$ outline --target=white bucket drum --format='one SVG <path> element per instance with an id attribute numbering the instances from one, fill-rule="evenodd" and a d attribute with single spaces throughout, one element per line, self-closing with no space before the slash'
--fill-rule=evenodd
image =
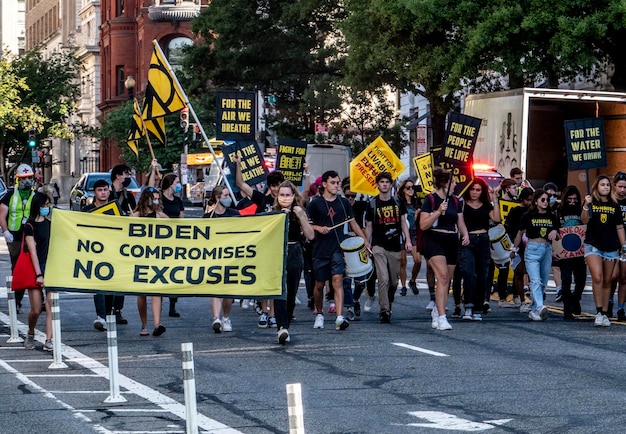
<path id="1" fill-rule="evenodd" d="M 365 247 L 364 239 L 360 237 L 351 237 L 344 240 L 340 245 L 343 252 L 345 263 L 345 273 L 347 277 L 353 278 L 358 282 L 366 281 L 373 270 L 373 264 Z"/>
<path id="2" fill-rule="evenodd" d="M 495 264 L 499 265 L 503 265 L 509 261 L 510 261 L 510 257 L 511 249 L 513 245 L 503 225 L 500 224 L 489 229 L 488 233 L 490 242 L 490 249 L 491 257 Z"/>

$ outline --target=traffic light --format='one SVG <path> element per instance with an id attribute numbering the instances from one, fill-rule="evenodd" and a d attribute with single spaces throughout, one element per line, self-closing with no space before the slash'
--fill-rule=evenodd
<path id="1" fill-rule="evenodd" d="M 180 115 L 180 125 L 184 132 L 186 133 L 188 132 L 189 124 L 189 116 L 188 109 L 189 108 L 185 107 L 181 110 Z"/>
<path id="2" fill-rule="evenodd" d="M 28 145 L 31 149 L 32 148 L 36 147 L 37 142 L 36 139 L 36 132 L 34 129 L 30 129 L 28 133 Z"/>

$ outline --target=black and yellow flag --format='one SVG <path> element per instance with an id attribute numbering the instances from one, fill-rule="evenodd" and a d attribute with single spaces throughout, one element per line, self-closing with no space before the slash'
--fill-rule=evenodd
<path id="1" fill-rule="evenodd" d="M 144 136 L 144 131 L 142 125 L 141 113 L 137 102 L 135 99 L 134 106 L 134 113 L 131 128 L 127 142 L 128 145 L 138 157 L 138 150 L 137 146 L 138 140 Z M 153 134 L 156 139 L 165 145 L 165 133 L 164 118 L 162 117 L 150 120 L 144 120 L 143 123 L 145 126 L 146 130 Z"/>
<path id="2" fill-rule="evenodd" d="M 152 55 L 149 71 L 143 110 L 143 119 L 149 120 L 164 116 L 178 111 L 185 107 L 183 93 L 179 90 L 175 80 L 168 70 L 166 60 L 162 58 L 161 53 L 155 48 Z"/>

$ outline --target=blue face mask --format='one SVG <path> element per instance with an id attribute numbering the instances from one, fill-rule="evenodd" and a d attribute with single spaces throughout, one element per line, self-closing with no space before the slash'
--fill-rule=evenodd
<path id="1" fill-rule="evenodd" d="M 176 193 L 180 193 L 182 190 L 182 186 L 180 183 L 175 186 L 174 191 Z"/>
<path id="2" fill-rule="evenodd" d="M 39 214 L 44 217 L 48 216 L 50 213 L 50 208 L 48 207 L 41 207 L 40 210 Z"/>
<path id="3" fill-rule="evenodd" d="M 556 196 L 550 196 L 549 203 L 550 205 L 554 205 L 555 204 L 557 200 Z"/>

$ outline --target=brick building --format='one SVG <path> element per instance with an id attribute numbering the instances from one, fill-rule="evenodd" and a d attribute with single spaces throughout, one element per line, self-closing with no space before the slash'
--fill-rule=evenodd
<path id="1" fill-rule="evenodd" d="M 150 60 L 153 49 L 152 41 L 157 40 L 171 64 L 175 66 L 177 49 L 192 42 L 191 19 L 200 14 L 201 4 L 206 4 L 208 0 L 101 0 L 100 55 L 101 72 L 100 77 L 101 98 L 98 107 L 103 115 L 127 101 L 130 96 L 125 84 L 127 77 L 132 76 L 136 83 L 133 91 L 139 96 L 145 91 Z M 113 140 L 103 139 L 100 145 L 100 169 L 106 171 L 114 165 L 122 162 L 120 147 Z"/>

